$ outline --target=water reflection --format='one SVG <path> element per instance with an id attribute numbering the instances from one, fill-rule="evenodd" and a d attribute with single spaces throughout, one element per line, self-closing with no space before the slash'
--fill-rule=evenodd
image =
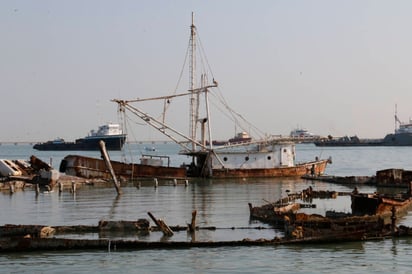
<path id="1" fill-rule="evenodd" d="M 115 216 L 116 214 L 115 210 L 119 202 L 119 199 L 120 201 L 122 195 L 118 195 L 120 194 L 116 195 L 114 199 L 113 200 L 112 205 L 109 211 L 108 216 L 111 221 Z"/>
<path id="2" fill-rule="evenodd" d="M 343 192 L 351 191 L 353 187 L 296 179 L 250 179 L 246 180 L 191 180 L 188 186 L 180 184 L 175 186 L 172 181 L 159 182 L 158 188 L 154 187 L 153 182 L 142 181 L 140 187 L 136 188 L 136 182 L 128 182 L 122 187 L 123 195 L 117 195 L 116 191 L 111 185 L 106 187 L 86 185 L 78 188 L 76 193 L 64 192 L 42 193 L 36 196 L 33 190 L 17 191 L 11 197 L 7 192 L 0 195 L 0 207 L 8 209 L 6 214 L 2 213 L 0 220 L 3 223 L 27 224 L 64 225 L 96 225 L 101 220 L 124 220 L 129 221 L 144 218 L 148 219 L 147 212 L 151 212 L 157 217 L 162 219 L 170 226 L 178 225 L 186 227 L 191 220 L 192 212 L 197 210 L 196 225 L 200 227 L 215 226 L 217 230 L 199 230 L 192 234 L 185 231 L 176 233 L 173 237 L 174 241 L 208 240 L 233 240 L 266 238 L 270 239 L 280 235 L 278 231 L 265 224 L 250 220 L 248 203 L 257 206 L 275 201 L 281 197 L 286 195 L 287 191 L 298 192 L 311 186 L 315 190 L 333 190 Z M 302 212 L 324 214 L 325 210 L 350 212 L 350 198 L 346 196 L 339 196 L 335 199 L 312 200 L 318 207 L 303 209 Z M 127 235 L 126 237 L 136 237 L 148 240 L 165 240 L 161 232 L 148 235 Z M 377 190 L 369 186 L 359 186 L 360 191 L 368 192 Z M 106 235 L 94 235 L 94 237 L 111 237 Z M 255 229 L 256 225 L 265 228 L 261 230 Z"/>

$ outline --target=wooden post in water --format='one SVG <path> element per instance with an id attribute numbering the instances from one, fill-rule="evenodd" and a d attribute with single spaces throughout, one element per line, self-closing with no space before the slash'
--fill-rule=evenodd
<path id="1" fill-rule="evenodd" d="M 191 222 L 192 223 L 188 224 L 189 231 L 192 233 L 195 232 L 196 228 L 196 218 L 197 212 L 195 209 L 192 213 L 192 217 Z"/>
<path id="2" fill-rule="evenodd" d="M 11 193 L 12 195 L 15 191 L 15 187 L 13 183 L 11 181 L 9 184 L 10 195 Z"/>
<path id="3" fill-rule="evenodd" d="M 170 237 L 174 235 L 173 231 L 170 228 L 164 221 L 160 219 L 156 219 L 152 214 L 151 212 L 148 212 L 148 214 L 155 223 L 158 228 L 162 231 L 165 236 L 169 236 Z"/>
<path id="4" fill-rule="evenodd" d="M 114 171 L 111 164 L 109 156 L 106 150 L 105 143 L 104 141 L 100 140 L 99 144 L 100 150 L 106 166 L 108 168 L 113 179 L 114 185 L 118 194 L 118 195 L 122 194 L 119 182 L 118 182 Z"/>
<path id="5" fill-rule="evenodd" d="M 71 183 L 71 191 L 74 195 L 76 192 L 76 184 L 73 180 Z"/>
<path id="6" fill-rule="evenodd" d="M 396 210 L 395 206 L 392 206 L 391 211 L 392 215 L 391 213 L 391 231 L 392 237 L 395 233 L 396 229 Z"/>

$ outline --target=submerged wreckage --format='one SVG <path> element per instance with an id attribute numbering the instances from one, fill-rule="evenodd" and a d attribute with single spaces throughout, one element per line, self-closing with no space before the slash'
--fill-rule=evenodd
<path id="1" fill-rule="evenodd" d="M 125 249 L 190 248 L 195 247 L 252 246 L 318 243 L 325 243 L 349 241 L 360 241 L 382 239 L 392 237 L 399 237 L 412 236 L 412 228 L 396 224 L 398 218 L 404 215 L 412 204 L 411 186 L 408 192 L 392 196 L 381 194 L 360 194 L 356 190 L 351 193 L 340 193 L 333 191 L 314 191 L 311 187 L 299 193 L 290 194 L 276 202 L 259 207 L 253 207 L 249 205 L 251 218 L 272 224 L 279 228 L 283 229 L 284 236 L 271 239 L 246 239 L 231 241 L 196 241 L 195 233 L 199 230 L 215 230 L 220 229 L 215 227 L 202 227 L 196 226 L 196 211 L 192 211 L 192 220 L 190 224 L 179 226 L 168 226 L 162 219 L 156 219 L 149 211 L 148 214 L 156 225 L 151 227 L 148 219 L 139 219 L 135 221 L 112 221 L 100 220 L 97 226 L 87 226 L 83 225 L 67 226 L 17 225 L 8 225 L 0 226 L 0 252 L 32 251 L 47 250 L 80 250 L 95 249 L 110 250 L 112 245 L 116 250 Z M 315 199 L 334 199 L 339 195 L 351 195 L 352 205 L 352 213 L 329 212 L 324 216 L 313 214 L 298 213 L 297 210 Z M 154 231 L 162 231 L 168 241 L 154 241 L 130 240 L 127 235 L 146 235 Z M 174 241 L 170 240 L 174 232 L 186 231 L 192 235 L 192 241 Z M 65 235 L 81 234 L 86 237 L 88 233 L 99 234 L 99 239 L 91 238 L 66 238 Z M 272 229 L 260 227 L 250 227 L 249 229 Z M 305 202 L 301 204 L 297 203 L 298 198 Z M 119 239 L 120 234 L 124 237 Z"/>
<path id="2" fill-rule="evenodd" d="M 256 219 L 277 226 L 284 227 L 286 235 L 295 239 L 332 239 L 344 241 L 347 240 L 361 240 L 376 236 L 381 236 L 388 232 L 388 225 L 390 233 L 395 233 L 395 223 L 398 218 L 404 216 L 412 206 L 412 181 L 407 192 L 395 195 L 373 193 L 369 194 L 358 193 L 357 188 L 351 193 L 323 192 L 313 191 L 311 187 L 298 194 L 291 195 L 276 202 L 263 205 L 259 207 L 253 207 L 250 203 L 249 206 L 251 219 Z M 330 211 L 326 211 L 325 216 L 317 214 L 308 214 L 297 211 L 306 203 L 301 204 L 297 202 L 298 198 L 304 201 L 311 201 L 316 198 L 335 198 L 339 195 L 350 195 L 351 199 L 351 213 Z"/>
<path id="3" fill-rule="evenodd" d="M 31 156 L 29 160 L 16 160 L 0 159 L 0 181 L 1 188 L 14 188 L 17 184 L 23 186 L 27 183 L 41 185 L 47 185 L 51 189 L 53 188 L 59 178 L 60 174 L 57 170 L 55 170 L 48 164 L 44 162 L 35 156 Z"/>

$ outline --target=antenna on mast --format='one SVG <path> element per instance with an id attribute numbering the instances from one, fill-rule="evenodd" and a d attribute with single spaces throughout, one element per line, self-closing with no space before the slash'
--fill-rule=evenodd
<path id="1" fill-rule="evenodd" d="M 196 131 L 198 111 L 198 102 L 199 98 L 195 91 L 196 85 L 196 28 L 194 24 L 194 12 L 192 12 L 191 37 L 190 35 L 190 69 L 189 67 L 190 73 L 190 89 L 192 93 L 190 99 L 190 136 L 192 140 L 196 140 Z M 192 150 L 194 151 L 196 150 L 196 146 L 195 142 L 192 142 Z"/>
<path id="2" fill-rule="evenodd" d="M 401 124 L 399 123 L 401 123 L 397 115 L 397 104 L 395 104 L 395 118 L 394 116 L 395 120 L 395 133 L 397 129 L 397 123 Z"/>

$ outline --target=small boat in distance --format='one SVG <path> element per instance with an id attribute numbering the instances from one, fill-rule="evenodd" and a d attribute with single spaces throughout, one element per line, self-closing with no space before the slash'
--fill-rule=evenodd
<path id="1" fill-rule="evenodd" d="M 310 143 L 324 139 L 324 137 L 319 136 L 321 135 L 316 135 L 310 132 L 306 129 L 297 127 L 291 131 L 289 137 L 294 141 L 298 143 Z"/>
<path id="2" fill-rule="evenodd" d="M 293 138 L 311 138 L 320 137 L 311 133 L 306 129 L 302 128 L 294 128 L 290 133 L 290 137 Z"/>
<path id="3" fill-rule="evenodd" d="M 98 127 L 98 131 L 94 130 L 90 131 L 89 135 L 83 138 L 76 139 L 75 142 L 67 142 L 62 138 L 57 138 L 53 140 L 41 143 L 38 143 L 33 146 L 34 149 L 42 151 L 70 151 L 68 150 L 77 151 L 75 150 L 90 151 L 99 150 L 99 141 L 102 140 L 105 142 L 107 150 L 121 150 L 125 142 L 126 138 L 126 134 L 124 134 L 119 124 L 109 123 Z"/>
<path id="4" fill-rule="evenodd" d="M 247 143 L 252 141 L 252 139 L 247 132 L 240 132 L 233 138 L 229 139 L 229 144 Z"/>
<path id="5" fill-rule="evenodd" d="M 212 144 L 216 146 L 220 146 L 232 144 L 248 143 L 252 141 L 252 139 L 247 132 L 243 131 L 243 132 L 238 133 L 232 138 L 226 141 L 222 140 L 214 140 L 213 139 Z M 206 145 L 209 145 L 209 141 L 207 139 L 206 141 Z"/>
<path id="6" fill-rule="evenodd" d="M 156 149 L 153 145 L 153 147 L 144 147 L 144 150 L 147 151 L 156 151 Z"/>

